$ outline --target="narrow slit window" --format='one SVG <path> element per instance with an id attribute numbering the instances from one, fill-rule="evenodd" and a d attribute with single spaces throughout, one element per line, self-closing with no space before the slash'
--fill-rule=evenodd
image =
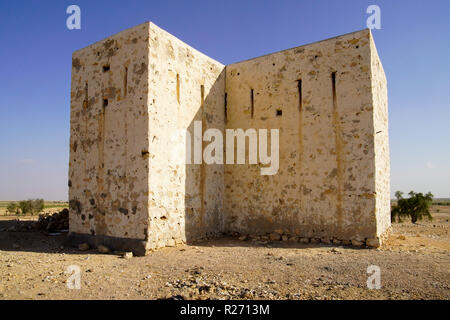
<path id="1" fill-rule="evenodd" d="M 277 109 L 276 112 L 276 116 L 282 116 L 282 110 L 281 109 Z"/>
<path id="2" fill-rule="evenodd" d="M 86 108 L 88 107 L 88 83 L 86 80 L 85 85 L 85 98 L 83 102 L 83 107 Z"/>
<path id="3" fill-rule="evenodd" d="M 108 99 L 103 99 L 103 107 L 107 107 L 108 105 Z"/>
<path id="4" fill-rule="evenodd" d="M 201 105 L 203 108 L 204 102 L 204 85 L 201 85 L 200 90 L 201 88 Z"/>
<path id="5" fill-rule="evenodd" d="M 332 91 L 333 105 L 335 109 L 336 107 L 336 72 L 332 72 L 331 76 L 332 80 Z"/>
<path id="6" fill-rule="evenodd" d="M 176 79 L 176 92 L 178 104 L 180 104 L 180 78 L 179 74 L 177 74 Z"/>
<path id="7" fill-rule="evenodd" d="M 124 76 L 124 97 L 128 96 L 127 95 L 127 83 L 128 73 L 128 69 L 129 68 L 125 67 Z"/>
<path id="8" fill-rule="evenodd" d="M 255 117 L 254 116 L 254 89 L 251 89 L 251 118 Z"/>
<path id="9" fill-rule="evenodd" d="M 108 72 L 110 69 L 110 65 L 104 65 L 103 68 L 103 72 Z"/>
<path id="10" fill-rule="evenodd" d="M 302 81 L 300 78 L 297 82 L 298 89 L 299 105 L 299 110 L 301 113 L 302 109 Z"/>
<path id="11" fill-rule="evenodd" d="M 228 113 L 227 108 L 227 93 L 225 93 L 224 98 L 224 107 L 225 117 L 225 121 L 227 121 L 227 111 Z"/>

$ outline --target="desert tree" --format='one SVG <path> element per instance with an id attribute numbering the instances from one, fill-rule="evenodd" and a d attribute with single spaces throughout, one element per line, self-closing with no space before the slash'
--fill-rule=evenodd
<path id="1" fill-rule="evenodd" d="M 391 212 L 391 222 L 402 222 L 402 218 L 407 217 L 411 218 L 411 222 L 415 223 L 425 217 L 431 221 L 432 217 L 430 213 L 429 208 L 432 203 L 433 199 L 433 195 L 429 192 L 423 196 L 423 193 L 417 193 L 411 190 L 408 194 L 410 198 L 404 198 L 402 192 L 398 191 L 394 193 L 397 199 L 397 204 L 392 207 Z"/>
<path id="2" fill-rule="evenodd" d="M 16 213 L 17 215 L 18 211 L 18 206 L 16 202 L 11 202 L 9 203 L 8 204 L 6 210 L 10 213 Z"/>

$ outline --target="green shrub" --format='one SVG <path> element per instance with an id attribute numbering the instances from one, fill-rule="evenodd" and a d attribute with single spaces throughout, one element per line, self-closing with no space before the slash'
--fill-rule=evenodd
<path id="1" fill-rule="evenodd" d="M 429 191 L 425 196 L 421 193 L 416 193 L 413 191 L 409 192 L 409 198 L 403 198 L 403 193 L 398 190 L 395 194 L 397 200 L 397 204 L 392 207 L 391 214 L 391 221 L 394 222 L 396 221 L 401 222 L 403 217 L 410 217 L 412 223 L 416 223 L 418 220 L 422 220 L 426 216 L 431 222 L 432 218 L 430 213 L 429 208 L 432 203 L 433 196 Z"/>
<path id="2" fill-rule="evenodd" d="M 21 211 L 22 214 L 26 214 L 29 213 L 33 215 L 34 214 L 42 212 L 44 208 L 44 200 L 42 199 L 31 199 L 27 200 L 23 200 L 19 202 L 19 207 Z"/>
<path id="3" fill-rule="evenodd" d="M 32 209 L 31 202 L 30 200 L 23 200 L 19 202 L 19 207 L 21 211 L 21 213 L 25 215 L 25 214 L 30 213 L 31 213 Z"/>
<path id="4" fill-rule="evenodd" d="M 17 203 L 13 202 L 10 202 L 7 206 L 6 210 L 10 213 L 16 213 L 16 215 L 19 211 L 18 212 L 18 207 Z"/>

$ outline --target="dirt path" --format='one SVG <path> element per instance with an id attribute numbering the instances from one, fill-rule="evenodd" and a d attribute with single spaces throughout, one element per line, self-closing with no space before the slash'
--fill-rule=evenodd
<path id="1" fill-rule="evenodd" d="M 450 207 L 433 207 L 434 222 L 429 222 L 394 224 L 392 235 L 382 248 L 372 249 L 318 245 L 302 245 L 297 243 L 242 241 L 232 238 L 213 240 L 194 245 L 161 249 L 145 257 L 126 259 L 114 254 L 100 254 L 93 250 L 83 252 L 60 246 L 66 236 L 50 236 L 34 231 L 18 232 L 0 231 L 0 299 L 156 299 L 160 298 L 211 299 L 450 299 L 450 240 L 449 229 Z M 368 290 L 366 283 L 368 276 L 367 267 L 371 265 L 379 265 L 381 273 L 381 289 Z M 68 289 L 66 283 L 69 275 L 65 273 L 69 265 L 77 265 L 81 271 L 81 289 Z M 0 222 L 0 230 L 7 228 L 14 223 L 3 218 Z"/>

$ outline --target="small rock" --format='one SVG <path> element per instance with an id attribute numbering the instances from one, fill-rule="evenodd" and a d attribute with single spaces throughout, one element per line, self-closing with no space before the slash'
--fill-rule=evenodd
<path id="1" fill-rule="evenodd" d="M 397 238 L 397 239 L 402 240 L 406 240 L 406 237 L 403 235 L 399 235 Z"/>
<path id="2" fill-rule="evenodd" d="M 282 241 L 288 241 L 289 237 L 287 235 L 283 235 L 282 237 Z"/>
<path id="3" fill-rule="evenodd" d="M 79 244 L 78 248 L 79 250 L 84 251 L 89 250 L 90 248 L 89 244 L 85 243 L 80 243 L 82 244 Z"/>
<path id="4" fill-rule="evenodd" d="M 273 241 L 279 241 L 281 239 L 281 235 L 275 232 L 273 234 L 272 232 L 269 236 L 270 240 Z"/>
<path id="5" fill-rule="evenodd" d="M 98 247 L 97 246 L 98 252 L 103 253 L 109 253 L 110 251 L 110 250 L 107 246 L 101 245 L 100 245 Z"/>
<path id="6" fill-rule="evenodd" d="M 380 247 L 380 243 L 379 239 L 375 238 L 371 238 L 366 240 L 366 244 L 367 246 L 376 248 Z"/>
<path id="7" fill-rule="evenodd" d="M 363 242 L 361 241 L 355 240 L 351 240 L 352 245 L 354 246 L 358 246 L 358 247 L 363 245 Z"/>
<path id="8" fill-rule="evenodd" d="M 133 252 L 126 252 L 121 256 L 125 259 L 129 259 L 133 257 Z"/>

